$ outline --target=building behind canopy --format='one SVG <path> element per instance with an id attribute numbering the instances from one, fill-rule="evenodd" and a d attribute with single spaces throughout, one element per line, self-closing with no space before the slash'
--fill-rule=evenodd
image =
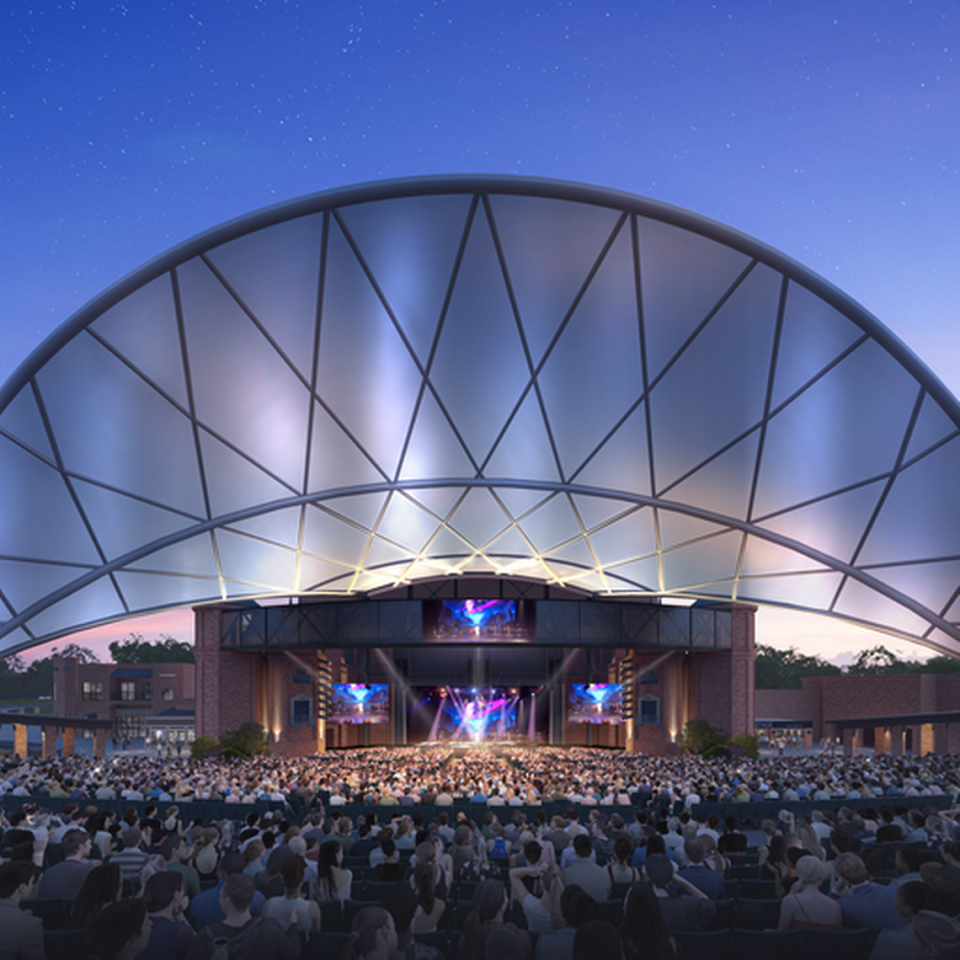
<path id="1" fill-rule="evenodd" d="M 364 726 L 363 737 L 409 737 L 417 703 L 433 703 L 427 688 L 468 680 L 488 707 L 502 675 L 543 737 L 666 745 L 686 718 L 700 714 L 735 733 L 752 729 L 752 608 L 761 603 L 814 612 L 885 631 L 952 656 L 960 653 L 960 506 L 953 481 L 960 463 L 960 413 L 956 400 L 884 326 L 835 288 L 764 244 L 694 214 L 634 196 L 582 185 L 511 177 L 444 177 L 372 184 L 322 193 L 252 214 L 181 244 L 115 285 L 69 320 L 22 365 L 0 392 L 0 493 L 6 506 L 0 533 L 0 650 L 11 653 L 90 626 L 177 606 L 198 606 L 198 732 L 216 735 L 242 718 L 264 721 L 283 750 L 324 743 L 331 683 L 388 678 L 390 723 Z M 432 601 L 527 602 L 533 612 L 516 634 L 428 641 Z M 625 680 L 624 724 L 569 725 L 570 686 Z M 550 709 L 530 706 L 535 690 L 553 691 Z"/>

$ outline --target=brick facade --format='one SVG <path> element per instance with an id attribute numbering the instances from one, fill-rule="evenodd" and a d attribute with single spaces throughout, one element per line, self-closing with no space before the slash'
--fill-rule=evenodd
<path id="1" fill-rule="evenodd" d="M 196 673 L 194 664 L 176 663 L 134 664 L 98 663 L 85 664 L 74 658 L 53 657 L 54 688 L 53 711 L 56 716 L 114 720 L 116 734 L 141 735 L 135 731 L 146 717 L 159 715 L 169 710 L 194 711 L 196 701 Z"/>
<path id="2" fill-rule="evenodd" d="M 829 721 L 940 712 L 960 709 L 960 674 L 907 674 L 899 675 L 814 677 L 802 679 L 802 690 L 756 690 L 756 713 L 761 718 L 798 720 L 813 722 L 813 740 L 841 735 L 839 729 Z M 869 733 L 860 732 L 859 737 L 848 736 L 852 746 L 874 745 L 878 751 L 900 754 L 905 748 L 919 754 L 925 745 L 936 752 L 960 752 L 960 724 L 940 724 L 871 728 Z"/>
<path id="3" fill-rule="evenodd" d="M 568 659 L 556 708 L 564 711 L 560 726 L 564 744 L 614 747 L 657 755 L 675 754 L 677 739 L 688 719 L 702 718 L 734 735 L 753 732 L 754 706 L 754 606 L 732 606 L 732 633 L 730 649 L 614 649 L 608 675 L 592 676 L 589 656 L 583 650 Z M 219 737 L 246 722 L 258 722 L 269 732 L 273 753 L 282 756 L 297 756 L 330 749 L 394 744 L 395 724 L 329 725 L 316 722 L 315 650 L 223 650 L 220 644 L 220 610 L 215 607 L 196 608 L 195 651 L 199 695 L 196 711 L 197 736 Z M 566 722 L 566 695 L 568 683 L 617 682 L 617 664 L 632 655 L 634 667 L 636 718 L 622 725 L 592 725 Z M 355 661 L 341 650 L 320 651 L 330 662 L 332 682 L 360 681 Z M 381 648 L 382 657 L 369 657 L 362 680 L 395 684 L 386 665 L 393 661 L 393 650 Z M 642 698 L 658 702 L 658 723 L 640 723 Z M 309 700 L 309 722 L 296 722 L 295 700 Z M 639 682 L 649 667 L 649 682 Z"/>

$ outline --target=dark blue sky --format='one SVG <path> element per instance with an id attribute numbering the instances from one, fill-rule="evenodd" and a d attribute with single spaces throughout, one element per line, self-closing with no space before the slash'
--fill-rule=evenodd
<path id="1" fill-rule="evenodd" d="M 960 125 L 959 6 L 946 0 L 850 2 L 585 2 L 513 4 L 498 2 L 204 2 L 8 1 L 0 14 L 0 248 L 3 311 L 0 317 L 0 381 L 70 314 L 125 273 L 191 235 L 264 205 L 335 186 L 380 178 L 455 172 L 517 173 L 593 182 L 679 204 L 752 234 L 804 263 L 859 300 L 921 356 L 955 393 L 960 393 Z"/>

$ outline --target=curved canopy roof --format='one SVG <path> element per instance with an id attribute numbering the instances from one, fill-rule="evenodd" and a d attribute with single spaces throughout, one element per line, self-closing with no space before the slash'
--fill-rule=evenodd
<path id="1" fill-rule="evenodd" d="M 87 626 L 140 613 L 211 600 L 368 592 L 423 578 L 482 572 L 538 579 L 602 595 L 750 601 L 818 612 L 873 626 L 948 653 L 960 653 L 960 413 L 955 399 L 889 331 L 843 294 L 780 253 L 721 225 L 654 201 L 582 185 L 519 178 L 453 177 L 381 183 L 323 193 L 253 214 L 184 243 L 123 280 L 76 314 L 30 357 L 0 392 L 0 651 L 16 650 Z"/>

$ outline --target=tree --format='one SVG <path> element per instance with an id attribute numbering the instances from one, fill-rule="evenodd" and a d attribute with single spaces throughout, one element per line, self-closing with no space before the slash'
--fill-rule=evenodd
<path id="1" fill-rule="evenodd" d="M 867 650 L 861 651 L 856 660 L 848 669 L 848 673 L 852 675 L 877 675 L 900 674 L 908 672 L 908 667 L 906 663 L 899 660 L 895 654 L 883 646 L 879 645 Z"/>
<path id="2" fill-rule="evenodd" d="M 803 677 L 842 675 L 842 669 L 823 660 L 819 657 L 801 654 L 794 646 L 783 650 L 764 645 L 757 645 L 755 660 L 755 689 L 801 689 Z"/>
<path id="3" fill-rule="evenodd" d="M 262 725 L 250 721 L 241 725 L 237 731 L 229 731 L 222 736 L 220 743 L 222 755 L 230 757 L 249 757 L 269 753 L 269 741 L 267 732 Z"/>
<path id="4" fill-rule="evenodd" d="M 742 733 L 732 738 L 729 745 L 731 749 L 732 755 L 736 758 L 742 756 L 752 759 L 757 759 L 759 756 L 759 748 L 758 743 L 755 737 L 746 733 Z"/>
<path id="5" fill-rule="evenodd" d="M 204 736 L 197 739 L 191 744 L 191 758 L 198 761 L 206 759 L 213 754 L 219 752 L 220 748 L 220 744 L 212 738 Z"/>
<path id="6" fill-rule="evenodd" d="M 728 739 L 728 735 L 726 731 L 712 726 L 708 721 L 701 719 L 692 719 L 685 724 L 678 743 L 685 753 L 704 755 L 713 748 L 726 746 Z"/>
<path id="7" fill-rule="evenodd" d="M 81 663 L 100 663 L 99 657 L 93 651 L 88 648 L 82 647 L 75 643 L 70 643 L 60 652 L 56 646 L 52 650 L 52 655 L 68 658 L 75 658 Z"/>
<path id="8" fill-rule="evenodd" d="M 917 662 L 907 662 L 907 671 L 910 673 L 924 673 L 941 674 L 960 673 L 960 660 L 945 656 L 933 657 L 925 663 Z"/>
<path id="9" fill-rule="evenodd" d="M 191 644 L 178 641 L 171 636 L 163 634 L 160 641 L 152 642 L 146 641 L 141 634 L 131 632 L 128 638 L 110 643 L 109 650 L 114 662 L 130 664 L 159 663 L 195 663 L 193 648 Z"/>

